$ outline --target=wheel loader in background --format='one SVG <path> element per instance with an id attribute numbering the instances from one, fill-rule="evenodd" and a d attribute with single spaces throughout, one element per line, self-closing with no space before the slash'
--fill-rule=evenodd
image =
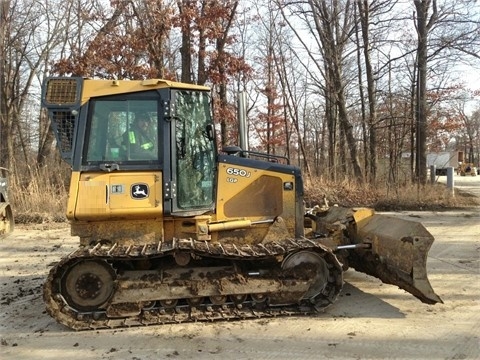
<path id="1" fill-rule="evenodd" d="M 466 176 L 468 175 L 473 176 L 477 176 L 477 168 L 473 165 L 475 164 L 471 163 L 461 162 L 458 167 L 457 170 L 457 174 L 459 174 L 461 176 Z"/>
<path id="2" fill-rule="evenodd" d="M 14 221 L 13 212 L 11 206 L 9 202 L 7 190 L 7 178 L 0 178 L 0 239 L 9 235 L 14 229 Z"/>
<path id="3" fill-rule="evenodd" d="M 62 157 L 71 164 L 72 172 L 67 212 L 72 234 L 80 238 L 80 248 L 61 260 L 51 269 L 44 285 L 44 298 L 48 313 L 60 323 L 77 330 L 188 322 L 254 318 L 319 312 L 335 302 L 343 284 L 343 273 L 349 266 L 379 278 L 384 282 L 396 285 L 428 304 L 442 302 L 429 284 L 426 271 L 427 253 L 434 239 L 421 224 L 375 214 L 372 209 L 349 209 L 340 207 L 304 209 L 302 176 L 299 168 L 290 164 L 287 158 L 229 147 L 217 153 L 209 88 L 157 79 L 134 81 L 52 77 L 45 80 L 42 90 L 42 104 L 48 111 Z"/>

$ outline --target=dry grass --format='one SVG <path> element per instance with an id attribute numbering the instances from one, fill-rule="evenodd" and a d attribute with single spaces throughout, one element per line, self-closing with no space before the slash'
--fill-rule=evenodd
<path id="1" fill-rule="evenodd" d="M 316 204 L 322 204 L 325 196 L 330 205 L 336 204 L 347 207 L 371 207 L 380 211 L 413 210 L 440 210 L 475 207 L 480 205 L 480 199 L 470 194 L 457 191 L 454 197 L 447 192 L 444 184 L 423 185 L 412 184 L 394 187 L 386 185 L 374 186 L 367 184 L 359 184 L 346 181 L 339 183 L 330 183 L 326 181 L 317 180 L 305 185 L 305 200 L 308 206 L 312 206 Z"/>
<path id="2" fill-rule="evenodd" d="M 68 183 L 66 180 L 69 176 L 63 169 L 51 171 L 47 168 L 34 170 L 29 176 L 22 177 L 22 179 L 13 180 L 10 184 L 9 194 L 14 212 L 15 222 L 21 224 L 32 223 L 36 224 L 62 222 L 66 222 L 66 206 L 68 195 Z"/>

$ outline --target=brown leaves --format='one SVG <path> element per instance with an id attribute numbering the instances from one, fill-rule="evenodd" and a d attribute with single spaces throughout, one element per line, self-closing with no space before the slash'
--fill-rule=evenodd
<path id="1" fill-rule="evenodd" d="M 69 57 L 63 58 L 53 64 L 53 72 L 60 75 L 74 75 L 114 79 L 159 77 L 178 80 L 179 68 L 179 40 L 178 31 L 188 33 L 188 54 L 195 60 L 199 60 L 198 64 L 192 63 L 192 68 L 198 69 L 197 79 L 215 84 L 228 82 L 234 76 L 240 73 L 244 76 L 251 74 L 251 69 L 242 58 L 229 53 L 227 48 L 235 39 L 229 34 L 238 1 L 195 0 L 183 0 L 175 2 L 167 2 L 159 0 L 131 1 L 113 0 L 109 3 L 114 11 L 109 18 L 107 14 L 111 9 L 104 10 L 106 13 L 89 13 L 83 18 L 84 26 L 100 23 L 100 29 L 79 49 L 73 50 Z"/>

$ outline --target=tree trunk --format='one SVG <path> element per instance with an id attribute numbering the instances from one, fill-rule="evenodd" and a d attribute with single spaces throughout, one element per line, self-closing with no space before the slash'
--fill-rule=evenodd
<path id="1" fill-rule="evenodd" d="M 417 103 L 416 126 L 416 136 L 417 146 L 416 150 L 417 160 L 416 165 L 417 181 L 422 184 L 426 184 L 427 178 L 426 147 L 427 128 L 426 107 L 427 56 L 428 44 L 428 33 L 437 19 L 436 0 L 414 0 L 417 17 L 416 25 L 418 42 L 417 53 L 417 67 L 418 71 L 417 78 Z M 432 4 L 433 12 L 427 23 L 428 11 L 431 3 Z"/>
<path id="2" fill-rule="evenodd" d="M 191 6 L 191 0 L 183 0 L 178 2 L 179 10 L 182 17 L 181 21 L 182 23 L 182 40 L 180 49 L 181 59 L 181 81 L 185 83 L 192 83 L 192 50 L 191 46 L 192 38 L 191 31 L 190 20 L 185 14 L 185 9 Z"/>
<path id="3" fill-rule="evenodd" d="M 335 102 L 331 100 L 331 95 L 333 90 L 330 79 L 329 72 L 327 69 L 325 79 L 325 119 L 327 124 L 328 136 L 328 178 L 336 182 L 336 175 L 337 171 L 336 167 L 337 161 L 336 157 L 337 139 L 337 114 Z"/>
<path id="4" fill-rule="evenodd" d="M 45 111 L 41 111 L 40 115 L 39 126 L 39 147 L 37 157 L 37 163 L 40 168 L 45 167 L 47 160 L 52 155 L 53 144 L 55 140 L 55 137 L 52 130 L 50 126 L 50 122 L 47 115 Z"/>
<path id="5" fill-rule="evenodd" d="M 5 0 L 0 3 L 0 177 L 6 177 L 7 173 L 4 169 L 9 169 L 9 161 L 7 144 L 8 138 L 8 121 L 6 104 L 7 98 L 5 82 L 6 79 L 5 74 L 5 56 L 6 38 L 5 40 L 6 32 L 7 20 L 6 20 L 10 5 L 10 0 Z"/>
<path id="6" fill-rule="evenodd" d="M 355 178 L 359 181 L 363 183 L 363 177 L 360 165 L 358 159 L 357 147 L 355 139 L 353 135 L 353 125 L 349 122 L 347 112 L 345 98 L 343 92 L 343 87 L 336 88 L 340 90 L 338 96 L 338 102 L 339 120 L 345 134 L 346 140 L 350 154 L 350 159 Z"/>
<path id="7" fill-rule="evenodd" d="M 360 98 L 360 104 L 362 131 L 363 146 L 364 160 L 364 164 L 365 178 L 368 179 L 370 178 L 369 174 L 370 170 L 370 153 L 367 124 L 367 120 L 365 98 L 364 92 L 361 56 L 361 48 L 362 48 L 359 37 L 360 32 L 358 26 L 358 22 L 355 22 L 355 32 L 356 44 L 357 48 L 356 51 L 357 59 L 359 92 Z M 362 6 L 361 1 L 357 1 L 357 7 L 360 13 L 359 17 L 362 17 Z"/>
<path id="8" fill-rule="evenodd" d="M 359 12 L 361 23 L 363 43 L 363 50 L 367 83 L 367 87 L 369 111 L 368 115 L 369 153 L 369 163 L 370 167 L 369 169 L 370 181 L 374 184 L 376 180 L 378 162 L 377 155 L 377 148 L 376 131 L 375 127 L 377 119 L 377 111 L 376 113 L 377 104 L 375 92 L 375 81 L 370 56 L 369 22 L 370 24 L 369 13 L 369 2 L 366 0 L 356 2 L 359 8 Z"/>

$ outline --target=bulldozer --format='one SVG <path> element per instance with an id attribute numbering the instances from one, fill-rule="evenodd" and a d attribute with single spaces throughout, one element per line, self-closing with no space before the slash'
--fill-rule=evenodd
<path id="1" fill-rule="evenodd" d="M 305 208 L 302 172 L 286 158 L 231 146 L 217 150 L 211 93 L 208 87 L 158 79 L 136 80 L 105 80 L 76 77 L 48 77 L 42 85 L 42 106 L 47 110 L 62 158 L 70 164 L 72 171 L 66 215 L 71 225 L 71 235 L 79 237 L 79 247 L 52 267 L 44 284 L 43 295 L 47 311 L 58 322 L 74 330 L 84 330 L 203 321 L 238 320 L 276 316 L 313 314 L 323 311 L 336 301 L 343 285 L 343 273 L 350 267 L 376 277 L 386 283 L 398 286 L 428 304 L 443 302 L 429 284 L 426 268 L 427 254 L 435 238 L 419 223 L 381 215 L 368 208 L 321 207 Z"/>
<path id="2" fill-rule="evenodd" d="M 9 235 L 14 229 L 14 220 L 12 208 L 9 201 L 7 190 L 7 179 L 0 177 L 0 238 L 3 238 Z"/>

